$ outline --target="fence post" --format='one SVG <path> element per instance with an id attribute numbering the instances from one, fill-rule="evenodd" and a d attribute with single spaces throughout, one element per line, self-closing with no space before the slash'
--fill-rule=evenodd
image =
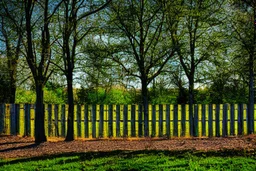
<path id="1" fill-rule="evenodd" d="M 219 137 L 220 135 L 220 105 L 218 104 L 216 104 L 216 115 L 215 119 L 216 123 L 215 121 L 216 125 L 216 137 Z"/>
<path id="2" fill-rule="evenodd" d="M 231 104 L 230 109 L 230 135 L 234 135 L 234 124 L 235 126 L 234 121 L 235 121 L 234 116 L 234 110 L 235 112 L 234 108 L 234 104 Z"/>
<path id="3" fill-rule="evenodd" d="M 17 123 L 16 125 L 17 121 L 17 118 L 16 113 L 17 115 L 16 109 L 17 111 L 16 106 L 15 104 L 11 104 L 10 107 L 10 112 L 11 120 L 10 118 L 11 131 L 11 135 L 17 135 L 17 131 L 16 133 L 17 127 Z"/>
<path id="4" fill-rule="evenodd" d="M 48 104 L 48 109 L 47 107 L 48 113 L 48 135 L 49 137 L 52 136 L 52 105 L 50 104 Z"/>
<path id="5" fill-rule="evenodd" d="M 201 119 L 202 127 L 202 136 L 206 136 L 206 114 L 205 116 L 206 112 L 206 109 L 205 104 L 202 104 L 202 110 L 201 108 L 202 116 L 202 121 Z"/>
<path id="6" fill-rule="evenodd" d="M 173 114 L 174 114 L 173 117 L 173 136 L 177 137 L 178 135 L 178 105 L 176 104 L 174 105 Z"/>
<path id="7" fill-rule="evenodd" d="M 66 110 L 65 105 L 64 103 L 61 107 L 61 136 L 64 137 L 65 137 L 66 133 L 66 129 L 65 124 L 66 121 L 65 116 Z"/>
<path id="8" fill-rule="evenodd" d="M 133 105 L 131 107 L 131 135 L 132 137 L 136 137 L 136 132 L 135 127 L 136 129 L 135 124 L 135 117 L 136 107 L 137 106 Z"/>
<path id="9" fill-rule="evenodd" d="M 243 104 L 238 104 L 238 135 L 243 135 Z"/>
<path id="10" fill-rule="evenodd" d="M 182 104 L 181 107 L 181 115 L 182 113 L 181 120 L 181 130 L 182 128 L 181 132 L 181 136 L 185 136 L 186 130 L 186 104 Z"/>
<path id="11" fill-rule="evenodd" d="M 85 131 L 84 129 L 85 133 L 85 138 L 88 138 L 89 136 L 89 131 L 88 116 L 88 107 L 87 103 L 84 107 L 84 122 L 85 128 L 84 126 Z"/>
<path id="12" fill-rule="evenodd" d="M 227 104 L 224 104 L 223 107 L 223 117 L 222 124 L 223 122 L 222 127 L 222 136 L 226 137 L 228 135 L 227 128 L 227 111 L 228 107 Z"/>
<path id="13" fill-rule="evenodd" d="M 104 105 L 101 104 L 100 107 L 99 122 L 99 138 L 102 138 L 104 135 L 104 130 L 103 132 L 104 128 Z"/>
<path id="14" fill-rule="evenodd" d="M 194 129 L 193 127 L 194 135 L 196 137 L 200 136 L 199 135 L 198 130 L 198 106 L 196 103 L 194 106 L 194 123 L 193 121 L 194 125 Z"/>
<path id="15" fill-rule="evenodd" d="M 96 138 L 96 115 L 97 107 L 94 103 L 94 105 L 92 105 L 92 113 L 91 117 L 92 123 L 92 138 Z"/>
<path id="16" fill-rule="evenodd" d="M 81 137 L 81 105 L 79 104 L 75 105 L 77 106 L 77 112 L 76 110 L 77 116 L 77 137 Z"/>
<path id="17" fill-rule="evenodd" d="M 58 120 L 58 112 L 59 108 L 58 104 L 55 104 L 54 107 L 54 118 L 55 132 L 55 136 L 59 137 L 59 133 Z"/>
<path id="18" fill-rule="evenodd" d="M 123 136 L 126 137 L 128 136 L 128 129 L 126 128 L 128 128 L 127 124 L 128 126 L 127 122 L 128 118 L 128 106 L 126 105 L 124 105 L 123 114 Z"/>
<path id="19" fill-rule="evenodd" d="M 109 138 L 113 136 L 113 105 L 109 105 L 108 112 L 108 136 Z"/>
<path id="20" fill-rule="evenodd" d="M 152 135 L 150 136 L 155 137 L 156 135 L 156 109 L 155 105 L 152 105 Z"/>
<path id="21" fill-rule="evenodd" d="M 25 113 L 24 118 L 25 116 L 24 128 L 25 128 L 24 132 L 24 136 L 30 136 L 31 135 L 31 131 L 30 116 L 30 104 L 25 104 L 24 107 Z"/>
<path id="22" fill-rule="evenodd" d="M 212 106 L 213 108 L 212 104 L 209 104 L 208 107 L 208 116 L 209 114 L 208 119 L 208 136 L 211 137 L 213 136 L 213 130 L 212 123 L 213 121 L 212 108 L 213 110 Z"/>
<path id="23" fill-rule="evenodd" d="M 159 137 L 162 137 L 163 135 L 163 106 L 161 103 L 159 106 Z"/>
<path id="24" fill-rule="evenodd" d="M 167 138 L 170 138 L 170 105 L 168 105 L 170 104 L 166 105 L 166 132 Z"/>
<path id="25" fill-rule="evenodd" d="M 5 104 L 0 104 L 0 133 L 1 135 L 4 131 L 5 117 Z"/>
<path id="26" fill-rule="evenodd" d="M 120 105 L 116 105 L 116 136 L 119 137 L 120 137 Z"/>
<path id="27" fill-rule="evenodd" d="M 143 108 L 141 104 L 137 107 L 139 107 L 138 114 L 138 123 L 139 121 L 138 126 L 138 130 L 139 128 L 138 133 L 139 137 L 142 137 L 143 135 L 142 131 L 143 133 L 142 129 L 143 131 L 143 123 L 142 119 L 143 113 Z"/>

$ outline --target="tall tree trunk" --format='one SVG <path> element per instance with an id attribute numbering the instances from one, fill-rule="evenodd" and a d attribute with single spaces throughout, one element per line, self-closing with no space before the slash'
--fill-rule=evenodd
<path id="1" fill-rule="evenodd" d="M 144 111 L 144 136 L 147 137 L 149 136 L 149 132 L 148 119 L 148 96 L 147 81 L 146 77 L 143 77 L 141 81 L 142 81 L 142 91 L 141 89 L 142 93 L 141 91 L 142 98 L 142 102 Z"/>
<path id="2" fill-rule="evenodd" d="M 15 103 L 16 86 L 17 68 L 17 60 L 12 58 L 13 59 L 8 59 L 9 74 L 10 80 L 9 94 L 10 93 L 9 99 L 9 103 Z"/>
<path id="3" fill-rule="evenodd" d="M 67 134 L 65 140 L 66 141 L 73 141 L 74 139 L 74 107 L 73 90 L 73 77 L 72 72 L 68 72 L 67 78 L 68 88 L 68 102 L 69 106 L 68 107 L 68 125 Z"/>
<path id="4" fill-rule="evenodd" d="M 36 106 L 35 123 L 35 143 L 41 143 L 47 141 L 45 134 L 44 121 L 44 112 L 43 95 L 43 86 L 41 82 L 42 81 L 37 81 L 36 86 Z"/>
<path id="5" fill-rule="evenodd" d="M 193 109 L 194 99 L 194 78 L 191 78 L 190 76 L 189 81 L 189 111 L 190 127 L 190 134 L 191 136 L 195 136 L 194 120 L 194 113 Z"/>
<path id="6" fill-rule="evenodd" d="M 254 58 L 253 54 L 250 54 L 249 61 L 249 96 L 248 113 L 248 134 L 252 134 L 253 132 L 253 128 L 254 126 L 253 125 L 254 119 L 253 115 L 254 117 L 254 73 L 253 68 Z"/>

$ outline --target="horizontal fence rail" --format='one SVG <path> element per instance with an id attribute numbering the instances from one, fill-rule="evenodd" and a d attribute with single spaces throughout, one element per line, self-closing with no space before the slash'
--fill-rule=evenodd
<path id="1" fill-rule="evenodd" d="M 248 122 L 247 104 L 209 104 L 205 105 L 197 104 L 193 105 L 193 115 L 189 117 L 188 105 L 171 105 L 149 105 L 148 117 L 149 135 L 151 137 L 163 137 L 167 138 L 176 137 L 187 137 L 191 136 L 206 137 L 212 137 L 242 135 L 246 135 L 248 132 Z M 143 107 L 140 105 L 75 105 L 74 122 L 74 131 L 75 137 L 84 138 L 138 137 L 144 137 L 144 118 Z M 33 137 L 35 125 L 35 105 L 31 104 L 0 104 L 0 134 L 31 136 Z M 56 105 L 48 104 L 44 106 L 45 112 L 45 129 L 47 137 L 65 137 L 67 128 L 68 105 Z M 253 132 L 255 132 L 255 111 L 251 122 L 252 124 Z"/>

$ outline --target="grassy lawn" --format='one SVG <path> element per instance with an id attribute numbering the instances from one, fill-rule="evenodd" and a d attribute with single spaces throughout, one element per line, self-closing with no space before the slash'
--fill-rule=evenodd
<path id="1" fill-rule="evenodd" d="M 69 154 L 64 154 L 39 158 L 6 160 L 0 160 L 0 170 L 244 170 L 248 171 L 252 170 L 256 170 L 256 156 L 245 156 L 228 154 L 208 153 L 177 152 L 157 151 L 140 151 L 136 152 L 114 151 L 112 152 L 97 152 L 91 153 Z"/>

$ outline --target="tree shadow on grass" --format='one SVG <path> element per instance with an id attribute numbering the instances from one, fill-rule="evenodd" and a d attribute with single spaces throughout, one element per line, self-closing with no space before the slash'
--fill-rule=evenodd
<path id="1" fill-rule="evenodd" d="M 6 152 L 18 150 L 25 149 L 34 148 L 38 146 L 40 144 L 32 144 L 28 145 L 16 147 L 13 147 L 0 150 L 0 152 Z M 20 142 L 16 142 L 19 143 L 20 145 Z"/>
<path id="2" fill-rule="evenodd" d="M 6 165 L 19 163 L 23 163 L 31 161 L 39 161 L 50 160 L 63 157 L 67 157 L 78 156 L 78 158 L 70 159 L 66 159 L 55 164 L 65 164 L 73 162 L 77 162 L 80 161 L 80 162 L 93 159 L 98 159 L 108 157 L 112 157 L 117 156 L 125 160 L 125 159 L 129 159 L 134 157 L 138 157 L 140 154 L 153 155 L 157 155 L 161 154 L 167 156 L 178 158 L 184 158 L 189 157 L 192 155 L 198 157 L 211 157 L 215 156 L 220 157 L 224 157 L 245 156 L 251 156 L 255 157 L 255 154 L 247 153 L 246 154 L 244 150 L 232 150 L 212 151 L 204 152 L 189 150 L 170 151 L 164 150 L 147 150 L 133 151 L 129 151 L 115 150 L 117 151 L 103 152 L 95 152 L 73 153 L 63 153 L 51 155 L 40 156 L 29 158 L 25 158 L 6 160 L 0 160 L 0 167 Z M 25 146 L 12 149 L 5 149 L 8 150 L 17 150 L 23 148 L 33 148 L 37 146 L 37 144 L 33 144 L 31 145 Z M 3 150 L 0 151 L 1 153 Z"/>

